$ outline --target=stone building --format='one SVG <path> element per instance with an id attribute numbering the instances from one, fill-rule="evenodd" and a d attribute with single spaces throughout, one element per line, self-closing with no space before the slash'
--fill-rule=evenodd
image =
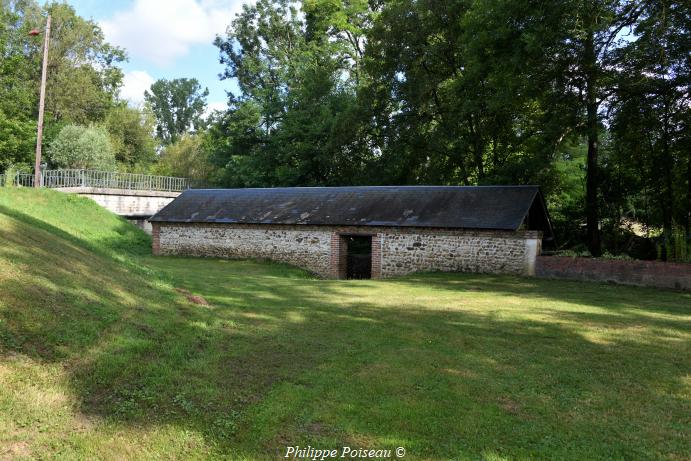
<path id="1" fill-rule="evenodd" d="M 337 187 L 203 190 L 187 190 L 152 218 L 153 252 L 157 255 L 184 255 L 232 258 L 264 258 L 293 264 L 326 278 L 382 278 L 422 271 L 460 271 L 533 275 L 543 242 L 553 240 L 552 229 L 542 194 L 537 186 L 495 186 L 473 187 L 437 186 L 371 186 L 365 187 Z"/>

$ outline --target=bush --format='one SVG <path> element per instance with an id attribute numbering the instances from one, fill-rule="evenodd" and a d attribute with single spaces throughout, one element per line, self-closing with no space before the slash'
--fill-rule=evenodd
<path id="1" fill-rule="evenodd" d="M 161 154 L 160 158 L 155 170 L 156 174 L 171 176 L 184 177 L 188 178 L 197 184 L 205 185 L 209 180 L 213 168 L 209 160 L 209 155 L 203 135 L 196 134 L 194 135 L 184 135 L 176 142 L 166 147 Z"/>
<path id="2" fill-rule="evenodd" d="M 87 127 L 76 125 L 68 125 L 63 128 L 49 146 L 48 155 L 51 163 L 58 167 L 63 168 L 93 169 L 111 171 L 116 169 L 115 153 L 109 138 L 108 132 L 102 127 L 94 126 Z"/>
<path id="3" fill-rule="evenodd" d="M 6 187 L 10 187 L 14 186 L 15 177 L 17 172 L 17 170 L 12 166 L 10 166 L 5 170 L 4 175 L 4 186 Z"/>

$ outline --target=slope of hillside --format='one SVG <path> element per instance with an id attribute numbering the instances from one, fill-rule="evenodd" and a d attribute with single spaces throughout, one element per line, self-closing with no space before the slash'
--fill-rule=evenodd
<path id="1" fill-rule="evenodd" d="M 6 214 L 51 232 L 62 231 L 62 236 L 73 240 L 77 239 L 92 250 L 100 252 L 123 253 L 142 255 L 150 253 L 150 238 L 145 233 L 118 216 L 105 210 L 90 199 L 72 194 L 67 194 L 48 189 L 37 190 L 29 188 L 0 188 L 0 213 Z"/>
<path id="2" fill-rule="evenodd" d="M 171 367 L 170 357 L 150 357 L 158 365 L 149 367 L 146 360 L 132 360 L 126 351 L 132 348 L 144 354 L 153 340 L 173 349 L 186 346 L 194 337 L 186 337 L 180 325 L 196 318 L 198 312 L 192 311 L 187 319 L 178 314 L 189 305 L 149 270 L 140 268 L 135 256 L 148 252 L 149 239 L 143 232 L 87 199 L 48 190 L 0 189 L 0 369 L 0 459 L 52 456 L 64 458 L 138 458 L 137 452 L 143 446 L 166 445 L 177 456 L 203 456 L 205 449 L 196 435 L 186 438 L 167 428 L 125 430 L 119 425 L 110 425 L 108 414 L 98 415 L 104 404 L 115 402 L 119 408 L 127 409 L 129 393 L 136 393 L 123 378 L 127 376 L 140 376 L 157 381 L 158 385 L 175 387 L 165 367 Z M 133 450 L 129 457 L 122 453 L 123 446 Z"/>

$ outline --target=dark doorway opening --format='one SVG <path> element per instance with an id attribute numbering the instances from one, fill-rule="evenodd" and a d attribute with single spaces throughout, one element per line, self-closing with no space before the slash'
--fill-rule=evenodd
<path id="1" fill-rule="evenodd" d="M 371 279 L 372 255 L 372 236 L 343 236 L 347 245 L 347 252 L 346 279 Z"/>

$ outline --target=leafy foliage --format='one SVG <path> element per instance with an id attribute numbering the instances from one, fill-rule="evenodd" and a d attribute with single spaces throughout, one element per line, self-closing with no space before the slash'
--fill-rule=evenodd
<path id="1" fill-rule="evenodd" d="M 231 94 L 229 112 L 215 120 L 210 128 L 212 157 L 219 170 L 218 179 L 221 185 L 244 186 L 370 184 L 540 184 L 550 199 L 563 244 L 601 255 L 602 248 L 615 253 L 633 250 L 639 240 L 657 238 L 631 229 L 641 223 L 645 229 L 662 229 L 662 248 L 671 244 L 672 221 L 682 223 L 691 240 L 691 164 L 689 142 L 689 10 L 678 1 L 644 2 L 614 0 L 546 2 L 493 0 L 409 1 L 261 0 L 245 7 L 231 24 L 226 35 L 215 40 L 226 68 L 224 78 L 237 78 L 240 94 Z"/>
<path id="2" fill-rule="evenodd" d="M 115 170 L 116 166 L 115 154 L 107 132 L 104 128 L 95 126 L 85 127 L 77 125 L 66 125 L 50 145 L 48 152 L 51 163 L 59 168 L 71 168 L 105 170 Z"/>
<path id="3" fill-rule="evenodd" d="M 51 2 L 41 7 L 35 0 L 0 2 L 0 132 L 0 171 L 11 165 L 32 165 L 36 138 L 36 127 L 43 40 L 47 13 L 53 18 L 49 46 L 45 112 L 44 142 L 47 146 L 66 124 L 80 124 L 101 123 L 115 103 L 117 91 L 122 82 L 122 71 L 117 65 L 126 58 L 124 51 L 107 43 L 99 26 L 93 21 L 80 18 L 72 7 L 64 3 Z M 32 28 L 44 32 L 32 38 L 28 33 Z"/>
<path id="4" fill-rule="evenodd" d="M 208 94 L 208 89 L 202 90 L 199 82 L 195 79 L 180 78 L 171 80 L 160 79 L 153 84 L 150 89 L 145 92 L 145 100 L 150 106 L 156 119 L 156 132 L 159 140 L 165 145 L 176 142 L 181 135 L 198 130 L 204 126 L 203 114 L 206 108 L 206 98 Z"/>
<path id="5" fill-rule="evenodd" d="M 135 169 L 140 170 L 145 169 L 156 161 L 155 141 L 152 136 L 154 125 L 153 114 L 145 108 L 141 109 L 133 108 L 121 103 L 110 110 L 105 118 L 105 127 L 109 133 L 117 162 L 125 169 Z"/>
<path id="6" fill-rule="evenodd" d="M 0 110 L 0 170 L 4 170 L 11 165 L 28 165 L 32 162 L 33 158 L 35 143 L 36 124 L 32 121 L 6 117 L 4 113 Z"/>
<path id="7" fill-rule="evenodd" d="M 208 149 L 206 148 L 204 135 L 184 135 L 175 143 L 168 146 L 162 151 L 159 162 L 156 166 L 155 170 L 157 174 L 190 178 L 196 185 L 206 185 L 209 181 L 212 171 L 212 166 L 208 157 Z"/>

